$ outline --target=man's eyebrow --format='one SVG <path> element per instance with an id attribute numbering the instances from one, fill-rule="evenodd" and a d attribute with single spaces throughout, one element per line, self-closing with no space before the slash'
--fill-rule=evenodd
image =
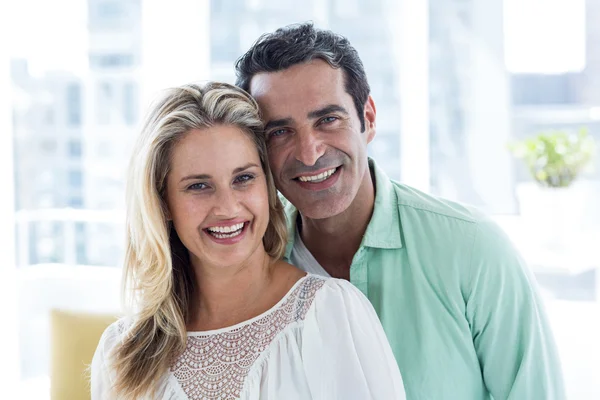
<path id="1" fill-rule="evenodd" d="M 314 119 L 323 117 L 327 115 L 328 114 L 335 112 L 339 112 L 343 113 L 347 115 L 349 114 L 347 110 L 343 107 L 338 105 L 332 104 L 331 104 L 322 108 L 308 113 L 308 118 Z"/>
<path id="2" fill-rule="evenodd" d="M 291 125 L 293 121 L 292 118 L 287 117 L 289 118 L 285 118 L 274 120 L 267 122 L 264 128 L 265 131 L 269 130 L 276 127 L 280 127 L 288 125 Z"/>
<path id="3" fill-rule="evenodd" d="M 339 105 L 334 104 L 330 104 L 320 109 L 312 111 L 307 114 L 308 118 L 313 119 L 320 118 L 334 112 L 340 112 L 349 115 L 348 111 L 343 107 Z M 267 131 L 274 128 L 293 124 L 293 119 L 289 117 L 280 119 L 268 121 L 265 125 L 264 131 Z"/>

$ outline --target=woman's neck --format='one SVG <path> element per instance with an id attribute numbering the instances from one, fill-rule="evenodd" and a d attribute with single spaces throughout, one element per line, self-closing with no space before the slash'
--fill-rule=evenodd
<path id="1" fill-rule="evenodd" d="M 188 326 L 188 330 L 202 331 L 223 328 L 249 319 L 264 311 L 265 303 L 264 299 L 273 280 L 273 263 L 271 258 L 264 250 L 255 252 L 243 265 L 236 266 L 212 268 L 204 265 L 195 265 L 196 289 L 191 302 L 190 319 Z"/>

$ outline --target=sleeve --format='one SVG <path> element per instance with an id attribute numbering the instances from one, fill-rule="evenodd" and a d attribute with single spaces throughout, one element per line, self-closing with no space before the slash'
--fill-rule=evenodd
<path id="1" fill-rule="evenodd" d="M 372 306 L 366 297 L 347 281 L 329 278 L 316 295 L 313 306 L 307 315 L 304 327 L 303 350 L 304 366 L 313 399 L 355 399 L 374 400 L 393 399 L 402 400 L 406 398 L 400 372 L 380 322 Z"/>
<path id="2" fill-rule="evenodd" d="M 113 383 L 108 366 L 107 358 L 117 342 L 118 338 L 118 333 L 117 322 L 107 327 L 100 340 L 92 360 L 91 369 L 91 400 L 109 400 L 116 399 L 112 390 Z"/>
<path id="3" fill-rule="evenodd" d="M 525 263 L 503 231 L 492 220 L 480 221 L 474 241 L 471 257 L 466 310 L 476 352 L 480 363 L 485 384 L 494 398 L 498 400 L 519 400 L 524 399 L 557 400 L 566 398 L 558 354 L 547 316 L 534 279 Z"/>

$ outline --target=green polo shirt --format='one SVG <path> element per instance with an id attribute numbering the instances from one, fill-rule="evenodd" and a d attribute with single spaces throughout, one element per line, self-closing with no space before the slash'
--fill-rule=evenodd
<path id="1" fill-rule="evenodd" d="M 546 400 L 565 398 L 559 359 L 544 307 L 532 274 L 503 231 L 488 218 L 473 208 L 431 196 L 391 180 L 370 159 L 370 167 L 374 173 L 376 189 L 374 211 L 359 249 L 353 259 L 350 270 L 350 281 L 370 300 L 381 320 L 402 374 L 408 400 L 479 400 L 483 399 Z M 289 226 L 289 240 L 285 255 L 288 261 L 293 248 L 297 210 L 288 202 L 284 200 Z"/>

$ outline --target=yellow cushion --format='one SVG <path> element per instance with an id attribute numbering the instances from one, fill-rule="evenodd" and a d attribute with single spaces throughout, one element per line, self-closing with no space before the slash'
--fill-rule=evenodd
<path id="1" fill-rule="evenodd" d="M 92 314 L 77 312 L 53 310 L 51 314 L 51 400 L 90 400 L 90 392 L 88 368 L 91 362 L 100 338 L 104 330 L 118 318 L 114 315 L 100 314 Z"/>

